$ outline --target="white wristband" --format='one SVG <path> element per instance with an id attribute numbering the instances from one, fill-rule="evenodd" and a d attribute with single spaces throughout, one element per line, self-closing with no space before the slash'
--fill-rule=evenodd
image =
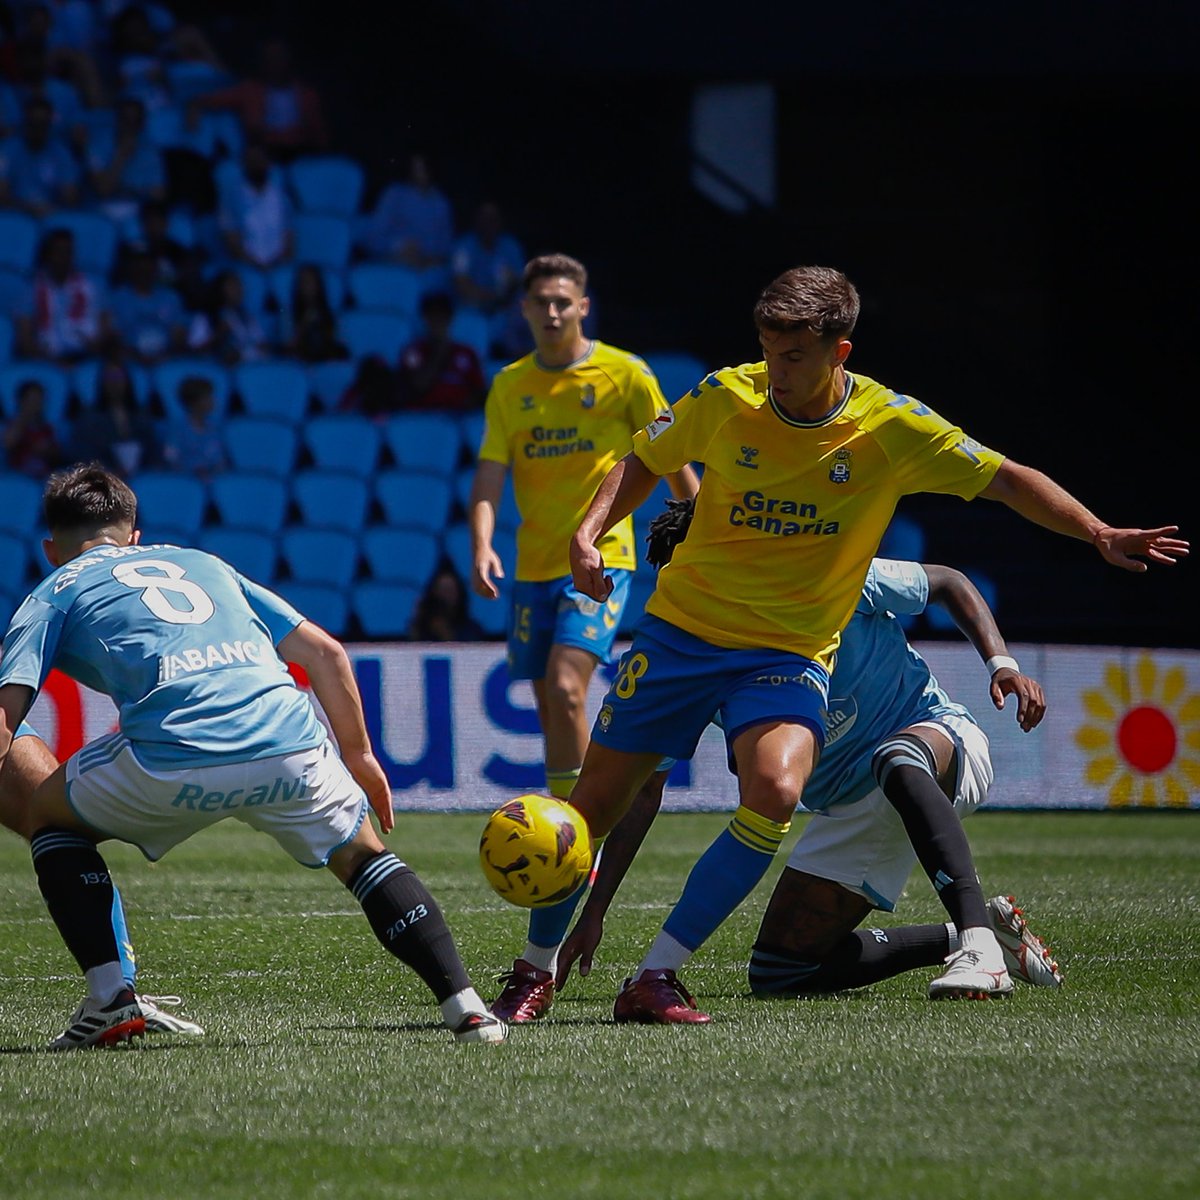
<path id="1" fill-rule="evenodd" d="M 1019 673 L 1020 669 L 1016 660 L 1010 656 L 1002 655 L 997 655 L 988 659 L 984 665 L 991 678 L 998 670 L 1006 668 Z"/>

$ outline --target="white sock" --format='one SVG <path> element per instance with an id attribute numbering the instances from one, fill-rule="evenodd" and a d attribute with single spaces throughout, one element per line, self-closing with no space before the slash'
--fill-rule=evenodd
<path id="1" fill-rule="evenodd" d="M 528 941 L 521 957 L 532 966 L 553 975 L 556 972 L 559 946 L 539 947 Z"/>
<path id="2" fill-rule="evenodd" d="M 949 941 L 948 952 L 950 954 L 956 953 L 961 947 L 961 940 L 955 925 L 950 921 L 945 924 Z"/>
<path id="3" fill-rule="evenodd" d="M 664 931 L 660 931 L 647 954 L 632 977 L 636 980 L 645 972 L 679 971 L 694 953 Z"/>
<path id="4" fill-rule="evenodd" d="M 959 936 L 960 948 L 964 950 L 973 950 L 980 953 L 984 970 L 999 970 L 1004 968 L 1003 955 L 993 931 L 985 927 L 972 927 L 960 931 Z"/>
<path id="5" fill-rule="evenodd" d="M 85 976 L 88 986 L 88 997 L 98 1005 L 105 1006 L 113 1000 L 117 994 L 128 986 L 125 980 L 120 960 L 109 963 L 105 963 L 87 970 Z"/>
<path id="6" fill-rule="evenodd" d="M 466 988 L 441 1002 L 440 1007 L 445 1024 L 451 1028 L 456 1027 L 467 1014 L 484 1013 L 488 1012 L 486 1006 L 474 988 Z"/>

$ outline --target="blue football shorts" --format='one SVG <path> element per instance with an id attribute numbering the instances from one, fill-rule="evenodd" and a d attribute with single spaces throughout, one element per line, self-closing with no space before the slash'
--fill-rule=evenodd
<path id="1" fill-rule="evenodd" d="M 510 680 L 535 680 L 544 678 L 551 647 L 555 644 L 581 648 L 593 654 L 602 663 L 608 663 L 628 598 L 632 573 L 627 570 L 615 569 L 608 572 L 613 582 L 613 590 L 606 602 L 595 601 L 574 589 L 570 575 L 547 581 L 515 581 L 512 595 L 512 621 L 508 644 L 508 667 Z"/>
<path id="2" fill-rule="evenodd" d="M 718 718 L 732 756 L 732 743 L 746 728 L 766 722 L 782 721 L 805 725 L 823 744 L 826 720 L 828 673 L 819 664 L 795 653 L 764 649 L 731 649 L 714 646 L 654 616 L 644 615 L 636 626 L 631 647 L 622 657 L 615 680 L 603 700 L 591 736 L 600 745 L 631 753 L 656 753 L 672 759 L 690 759 L 707 724 Z"/>

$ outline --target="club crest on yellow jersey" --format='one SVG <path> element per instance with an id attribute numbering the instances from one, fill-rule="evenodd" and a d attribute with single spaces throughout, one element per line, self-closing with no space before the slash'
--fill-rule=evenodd
<path id="1" fill-rule="evenodd" d="M 835 484 L 842 484 L 848 482 L 850 478 L 853 452 L 845 448 L 840 448 L 833 454 L 833 463 L 829 472 L 829 479 Z"/>

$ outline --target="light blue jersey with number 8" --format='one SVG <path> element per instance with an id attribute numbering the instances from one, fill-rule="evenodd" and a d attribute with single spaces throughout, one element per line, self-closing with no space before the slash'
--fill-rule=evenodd
<path id="1" fill-rule="evenodd" d="M 118 707 L 120 727 L 142 765 L 157 771 L 244 761 L 289 753 L 318 745 L 326 734 L 307 696 L 296 687 L 275 647 L 304 618 L 276 594 L 248 580 L 218 558 L 196 549 L 158 545 L 93 548 L 54 571 L 30 594 L 14 616 L 4 640 L 0 685 L 14 682 L 39 690 L 53 666 L 87 687 L 110 696 Z"/>

